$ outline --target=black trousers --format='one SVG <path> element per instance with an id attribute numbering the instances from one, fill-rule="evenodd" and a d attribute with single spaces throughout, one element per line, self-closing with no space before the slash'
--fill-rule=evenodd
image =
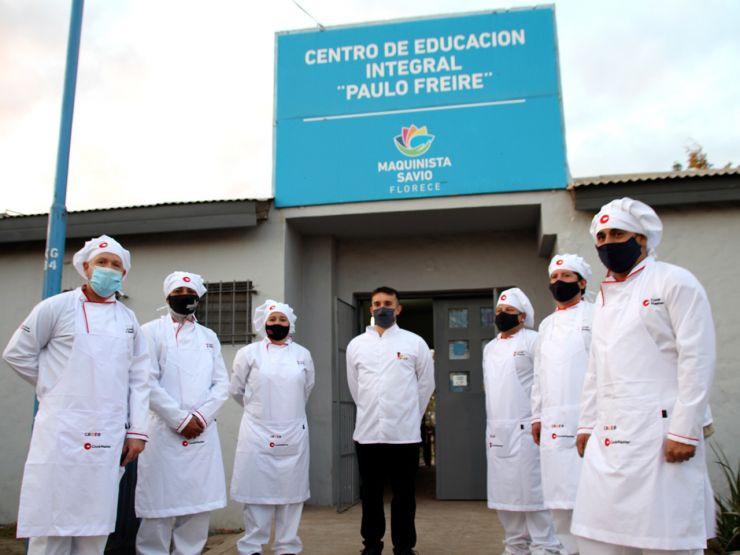
<path id="1" fill-rule="evenodd" d="M 385 482 L 389 481 L 393 495 L 391 505 L 391 536 L 395 552 L 411 549 L 416 546 L 415 513 L 416 508 L 415 491 L 415 480 L 418 467 L 419 444 L 365 444 L 355 443 L 360 475 L 360 493 L 362 504 L 362 514 L 361 533 L 365 547 L 382 549 L 385 530 L 385 520 L 383 498 Z"/>

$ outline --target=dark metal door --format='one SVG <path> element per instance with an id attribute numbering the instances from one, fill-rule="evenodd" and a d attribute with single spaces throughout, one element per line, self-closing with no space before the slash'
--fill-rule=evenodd
<path id="1" fill-rule="evenodd" d="M 491 297 L 434 300 L 435 339 L 435 375 L 437 390 L 436 417 L 436 490 L 438 499 L 486 499 L 485 408 L 482 367 L 482 354 L 485 344 L 495 336 L 493 290 Z"/>
<path id="2" fill-rule="evenodd" d="M 358 326 L 355 306 L 335 297 L 334 304 L 334 343 L 335 347 L 334 362 L 333 420 L 335 464 L 334 479 L 335 502 L 338 512 L 343 512 L 359 501 L 359 472 L 352 437 L 355 425 L 356 408 L 348 387 L 346 367 L 346 349 L 348 344 L 357 333 Z"/>

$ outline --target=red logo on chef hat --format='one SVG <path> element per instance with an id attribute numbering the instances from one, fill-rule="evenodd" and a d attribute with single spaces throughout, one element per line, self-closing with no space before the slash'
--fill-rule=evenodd
<path id="1" fill-rule="evenodd" d="M 557 435 L 556 433 L 552 433 L 552 436 L 551 436 L 553 440 L 557 439 Z"/>
<path id="2" fill-rule="evenodd" d="M 502 301 L 506 300 L 507 297 L 506 294 L 502 294 L 504 295 L 501 295 L 500 300 Z"/>
<path id="3" fill-rule="evenodd" d="M 85 443 L 84 445 L 84 449 L 86 450 L 90 450 L 92 448 L 92 444 L 90 443 Z"/>
<path id="4" fill-rule="evenodd" d="M 275 443 L 274 442 L 270 442 L 269 445 L 270 448 L 274 448 L 275 447 Z"/>
<path id="5" fill-rule="evenodd" d="M 191 278 L 188 276 L 184 276 L 183 279 L 183 281 L 187 283 L 191 282 Z"/>
<path id="6" fill-rule="evenodd" d="M 562 259 L 560 259 L 556 261 L 556 265 L 558 265 L 558 266 L 563 264 L 564 262 L 564 260 Z"/>
<path id="7" fill-rule="evenodd" d="M 190 444 L 189 443 L 187 440 L 183 440 L 182 442 L 182 446 L 185 447 L 186 447 Z"/>
<path id="8" fill-rule="evenodd" d="M 608 214 L 604 214 L 599 220 L 601 224 L 606 224 L 609 220 L 609 216 Z"/>
<path id="9" fill-rule="evenodd" d="M 643 299 L 642 305 L 646 307 L 650 305 L 650 301 L 649 299 L 645 299 L 644 301 Z"/>
<path id="10" fill-rule="evenodd" d="M 604 441 L 604 445 L 607 447 L 609 447 L 611 443 L 611 440 L 608 438 L 607 437 Z"/>
<path id="11" fill-rule="evenodd" d="M 108 243 L 106 242 L 102 242 L 99 244 L 99 248 L 104 248 L 108 247 Z"/>

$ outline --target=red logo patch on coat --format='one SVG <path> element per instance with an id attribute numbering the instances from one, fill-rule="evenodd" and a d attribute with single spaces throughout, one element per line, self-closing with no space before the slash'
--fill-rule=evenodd
<path id="1" fill-rule="evenodd" d="M 270 442 L 269 445 L 270 448 L 274 448 L 275 447 L 275 443 L 274 442 Z"/>
<path id="2" fill-rule="evenodd" d="M 649 299 L 645 299 L 644 301 L 643 299 L 642 305 L 646 307 L 650 305 L 650 301 Z"/>
<path id="3" fill-rule="evenodd" d="M 552 436 L 551 436 L 553 440 L 557 439 L 557 435 L 556 433 L 552 433 Z"/>
<path id="4" fill-rule="evenodd" d="M 611 445 L 611 440 L 608 438 L 607 437 L 604 441 L 605 446 L 608 447 Z"/>
<path id="5" fill-rule="evenodd" d="M 601 224 L 606 224 L 609 220 L 609 216 L 608 214 L 604 214 L 599 220 Z"/>
<path id="6" fill-rule="evenodd" d="M 187 447 L 189 444 L 190 443 L 186 440 L 182 441 L 182 447 Z"/>
<path id="7" fill-rule="evenodd" d="M 92 444 L 90 443 L 85 443 L 84 445 L 84 449 L 86 450 L 90 450 L 92 448 Z"/>

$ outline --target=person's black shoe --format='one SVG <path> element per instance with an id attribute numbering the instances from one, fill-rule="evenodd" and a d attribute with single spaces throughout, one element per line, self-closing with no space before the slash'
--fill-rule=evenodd
<path id="1" fill-rule="evenodd" d="M 394 555 L 418 555 L 418 552 L 410 548 L 406 549 L 404 549 L 398 550 L 394 549 Z"/>
<path id="2" fill-rule="evenodd" d="M 382 555 L 382 547 L 379 548 L 375 547 L 371 547 L 365 546 L 361 552 L 361 555 Z"/>

